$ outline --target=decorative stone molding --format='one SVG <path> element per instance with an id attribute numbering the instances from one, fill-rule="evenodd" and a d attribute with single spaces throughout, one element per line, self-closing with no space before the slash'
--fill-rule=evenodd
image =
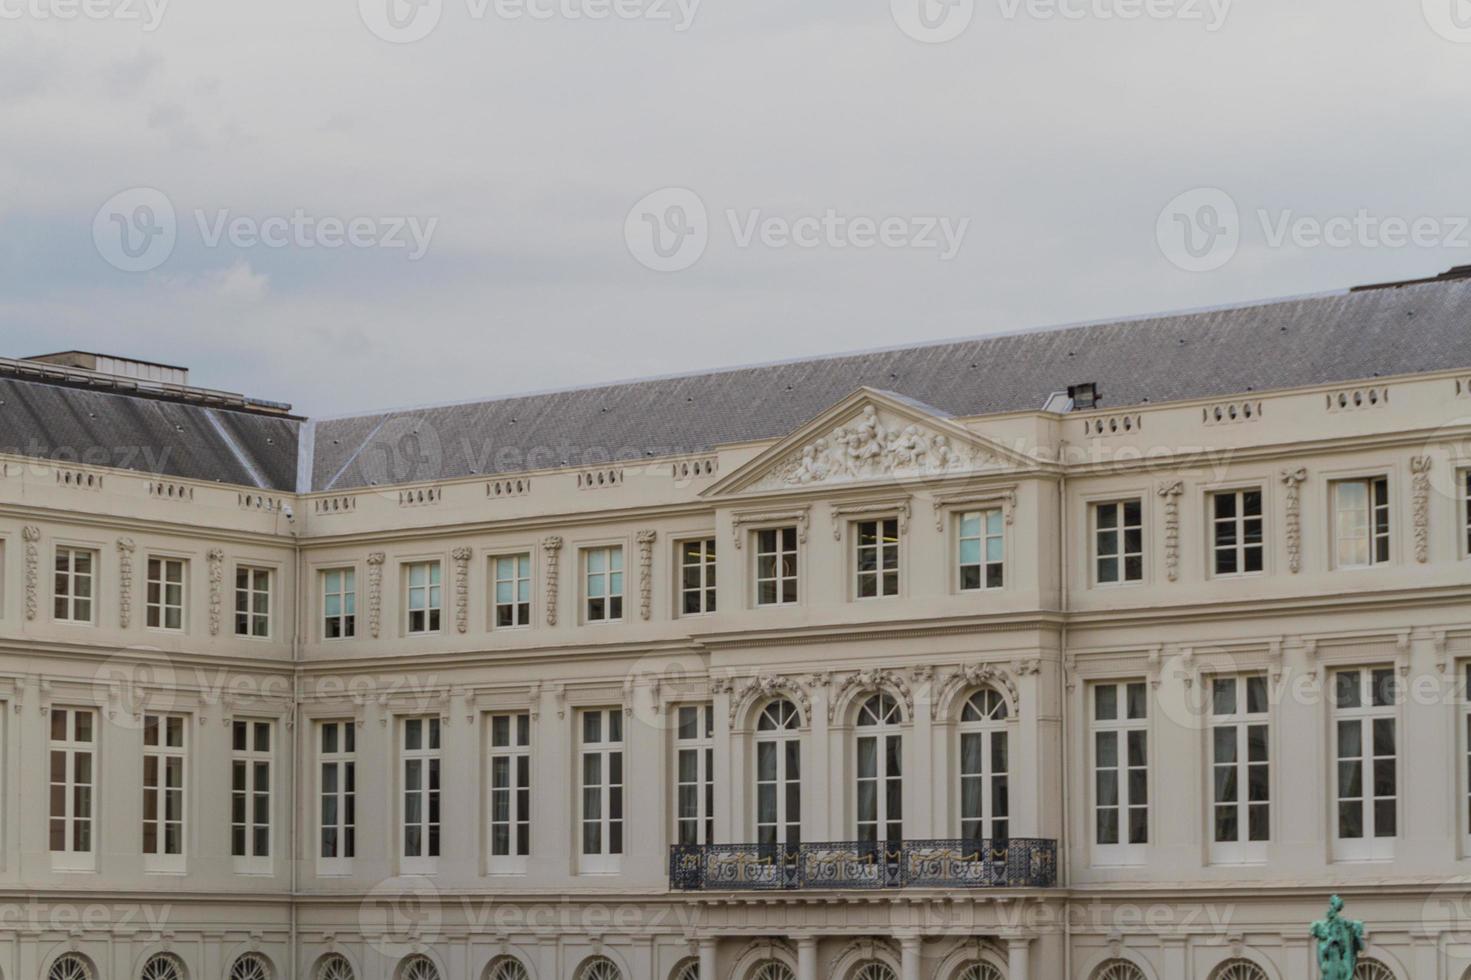
<path id="1" fill-rule="evenodd" d="M 552 535 L 542 540 L 542 547 L 545 555 L 546 577 L 545 591 L 546 595 L 546 621 L 549 628 L 557 625 L 558 615 L 559 556 L 564 542 L 560 536 Z M 559 718 L 563 712 L 559 707 Z"/>
<path id="2" fill-rule="evenodd" d="M 987 453 L 977 457 L 967 448 L 955 447 L 948 436 L 902 419 L 888 412 L 881 413 L 874 404 L 866 404 L 858 416 L 789 454 L 755 485 L 752 489 L 781 489 L 796 486 L 845 482 L 887 477 L 893 478 L 935 476 L 972 470 L 978 463 L 993 459 Z"/>
<path id="3" fill-rule="evenodd" d="M 1286 488 L 1286 540 L 1288 555 L 1288 565 L 1291 573 L 1296 574 L 1301 570 L 1301 509 L 1300 498 L 1301 486 L 1307 477 L 1306 468 L 1299 468 L 1281 471 L 1281 479 Z"/>
<path id="4" fill-rule="evenodd" d="M 22 528 L 22 536 L 25 543 L 24 551 L 25 565 L 25 607 L 27 620 L 34 620 L 37 615 L 37 603 L 39 551 L 40 528 L 34 525 L 28 525 Z"/>
<path id="5" fill-rule="evenodd" d="M 906 497 L 895 500 L 856 504 L 832 504 L 830 509 L 833 537 L 836 542 L 842 539 L 843 526 L 847 519 L 872 515 L 882 515 L 895 514 L 898 520 L 900 534 L 907 534 L 912 511 L 911 500 Z"/>
<path id="6" fill-rule="evenodd" d="M 1012 676 L 1005 670 L 993 664 L 974 663 L 960 666 L 949 672 L 940 686 L 938 695 L 930 699 L 930 716 L 932 721 L 949 715 L 953 703 L 964 691 L 981 686 L 990 686 L 998 690 L 1007 698 L 1012 717 L 1019 715 L 1019 693 Z"/>
<path id="7" fill-rule="evenodd" d="M 222 548 L 211 548 L 207 553 L 209 589 L 209 631 L 212 636 L 220 634 L 223 600 L 224 568 L 223 570 L 224 552 Z"/>
<path id="8" fill-rule="evenodd" d="M 474 551 L 466 545 L 452 549 L 451 556 L 454 562 L 456 614 L 456 631 L 464 635 L 468 629 L 468 604 L 469 594 L 468 573 L 469 563 Z"/>
<path id="9" fill-rule="evenodd" d="M 657 538 L 657 531 L 650 529 L 638 531 L 636 538 L 639 549 L 640 576 L 639 580 L 640 596 L 640 618 L 646 621 L 650 619 L 652 607 L 652 568 L 653 546 Z"/>
<path id="10" fill-rule="evenodd" d="M 367 555 L 368 575 L 368 612 L 369 630 L 371 637 L 376 639 L 380 636 L 381 622 L 382 573 L 386 555 L 382 552 L 373 552 Z"/>
<path id="11" fill-rule="evenodd" d="M 743 528 L 750 525 L 770 525 L 788 523 L 796 525 L 799 543 L 806 543 L 809 520 L 809 512 L 806 507 L 798 510 L 775 512 L 758 512 L 737 514 L 732 517 L 732 529 L 734 544 L 737 549 L 742 548 Z"/>
<path id="12" fill-rule="evenodd" d="M 936 494 L 932 501 L 936 530 L 943 533 L 945 516 L 948 510 L 969 506 L 1000 505 L 1004 523 L 1011 526 L 1014 522 L 1014 513 L 1016 498 L 1015 488 L 1005 488 L 993 492 L 978 494 L 973 493 L 961 494 Z"/>
<path id="13" fill-rule="evenodd" d="M 731 725 L 757 701 L 780 697 L 787 698 L 796 704 L 801 715 L 801 725 L 805 728 L 810 726 L 812 714 L 811 698 L 807 688 L 794 678 L 766 673 L 753 678 L 738 686 L 732 685 L 733 692 L 730 700 L 729 717 Z"/>
<path id="14" fill-rule="evenodd" d="M 856 672 L 845 677 L 837 686 L 828 702 L 828 721 L 833 722 L 839 704 L 850 690 L 854 692 L 877 691 L 888 689 L 899 695 L 904 706 L 906 720 L 912 720 L 914 704 L 912 689 L 902 675 L 895 671 L 880 669 L 869 669 Z"/>
<path id="15" fill-rule="evenodd" d="M 1179 539 L 1180 535 L 1179 518 L 1179 499 L 1183 491 L 1183 481 L 1175 480 L 1164 484 L 1156 492 L 1165 500 L 1165 552 L 1166 574 L 1169 581 L 1174 582 L 1179 579 Z"/>
<path id="16" fill-rule="evenodd" d="M 1423 564 L 1429 561 L 1429 541 L 1428 532 L 1429 516 L 1430 472 L 1433 460 L 1429 455 L 1411 457 L 1410 468 L 1413 475 L 1412 482 L 1413 523 L 1416 561 Z"/>
<path id="17" fill-rule="evenodd" d="M 131 616 L 131 602 L 133 567 L 132 557 L 136 547 L 133 539 L 129 537 L 120 537 L 116 543 L 119 554 L 119 626 L 124 629 L 130 628 Z"/>

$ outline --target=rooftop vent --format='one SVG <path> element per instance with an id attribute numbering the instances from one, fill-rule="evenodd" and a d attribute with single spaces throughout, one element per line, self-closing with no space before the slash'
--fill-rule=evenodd
<path id="1" fill-rule="evenodd" d="M 109 375 L 180 385 L 188 385 L 188 369 L 183 367 L 89 352 L 71 350 L 28 357 L 23 360 L 81 369 Z"/>

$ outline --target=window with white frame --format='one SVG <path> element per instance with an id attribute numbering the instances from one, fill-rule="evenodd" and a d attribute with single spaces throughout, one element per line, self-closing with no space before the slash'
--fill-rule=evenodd
<path id="1" fill-rule="evenodd" d="M 440 852 L 441 790 L 441 719 L 433 716 L 401 719 L 402 845 L 403 869 L 409 872 L 433 869 Z"/>
<path id="2" fill-rule="evenodd" d="M 755 737 L 756 753 L 756 822 L 758 843 L 795 845 L 801 842 L 801 788 L 800 717 L 795 706 L 789 700 L 779 699 L 765 706 L 758 718 Z"/>
<path id="3" fill-rule="evenodd" d="M 142 850 L 155 867 L 168 866 L 181 870 L 184 851 L 186 758 L 188 725 L 186 716 L 175 714 L 145 714 L 143 733 L 143 797 Z"/>
<path id="4" fill-rule="evenodd" d="M 531 622 L 531 557 L 529 552 L 493 557 L 494 628 L 508 628 L 529 626 Z"/>
<path id="5" fill-rule="evenodd" d="M 238 866 L 260 869 L 268 865 L 271 852 L 273 777 L 273 723 L 265 720 L 237 720 L 232 721 L 231 847 Z"/>
<path id="6" fill-rule="evenodd" d="M 855 580 L 855 596 L 860 599 L 895 596 L 899 595 L 899 534 L 897 517 L 879 520 L 855 522 L 853 526 Z"/>
<path id="7" fill-rule="evenodd" d="M 1390 520 L 1389 483 L 1386 477 L 1334 481 L 1331 487 L 1332 493 L 1336 568 L 1364 567 L 1386 563 L 1390 560 Z"/>
<path id="8" fill-rule="evenodd" d="M 867 698 L 859 709 L 856 724 L 856 800 L 857 840 L 864 842 L 900 842 L 903 837 L 902 820 L 903 810 L 901 713 L 897 701 L 886 691 Z"/>
<path id="9" fill-rule="evenodd" d="M 1007 727 L 1009 712 L 1007 701 L 998 690 L 987 687 L 972 693 L 962 708 L 959 726 L 960 836 L 968 840 L 985 839 L 1000 840 L 1009 838 L 1009 741 Z"/>
<path id="10" fill-rule="evenodd" d="M 184 622 L 185 588 L 187 565 L 183 559 L 150 557 L 147 562 L 147 572 L 145 614 L 146 625 L 150 628 L 178 631 L 183 629 Z"/>
<path id="11" fill-rule="evenodd" d="M 1004 583 L 1004 518 L 1001 508 L 963 512 L 956 515 L 958 567 L 958 589 L 968 591 L 1002 588 Z"/>
<path id="12" fill-rule="evenodd" d="M 97 554 L 94 550 L 58 546 L 55 553 L 54 588 L 54 619 L 59 622 L 90 625 L 93 621 Z"/>
<path id="13" fill-rule="evenodd" d="M 318 795 L 319 859 L 331 868 L 334 862 L 346 862 L 355 856 L 356 779 L 355 768 L 356 723 L 351 720 L 321 721 L 318 726 L 318 762 L 319 780 Z"/>
<path id="14" fill-rule="evenodd" d="M 713 710 L 711 705 L 680 705 L 676 710 L 676 839 L 679 844 L 713 844 L 714 798 L 713 767 Z"/>
<path id="15" fill-rule="evenodd" d="M 440 561 L 411 562 L 405 566 L 405 608 L 407 612 L 406 630 L 409 635 L 437 633 L 441 627 L 442 593 L 441 578 L 442 570 Z"/>
<path id="16" fill-rule="evenodd" d="M 235 635 L 262 638 L 270 636 L 270 625 L 272 594 L 272 571 L 267 568 L 241 565 L 236 568 Z"/>
<path id="17" fill-rule="evenodd" d="M 579 749 L 581 766 L 580 771 L 579 821 L 581 829 L 582 870 L 589 872 L 616 871 L 618 858 L 623 852 L 624 771 L 622 709 L 608 709 L 587 709 L 579 712 L 580 728 Z"/>
<path id="18" fill-rule="evenodd" d="M 679 544 L 681 578 L 680 583 L 680 615 L 695 615 L 715 612 L 717 608 L 716 577 L 716 540 L 711 538 L 684 541 Z"/>
<path id="19" fill-rule="evenodd" d="M 1106 864 L 1112 858 L 1131 864 L 1143 856 L 1136 849 L 1149 842 L 1148 705 L 1147 684 L 1143 682 L 1106 682 L 1092 685 L 1092 755 L 1094 778 L 1095 843 Z"/>
<path id="20" fill-rule="evenodd" d="M 1461 729 L 1465 740 L 1462 747 L 1463 752 L 1465 781 L 1463 788 L 1465 794 L 1466 809 L 1462 824 L 1467 840 L 1471 843 L 1471 661 L 1462 666 L 1463 676 L 1463 687 L 1461 693 Z"/>
<path id="21" fill-rule="evenodd" d="M 1264 673 L 1239 676 L 1213 677 L 1210 682 L 1210 717 L 1212 800 L 1212 860 L 1216 863 L 1260 862 L 1266 860 L 1266 844 L 1271 839 L 1270 734 L 1268 680 Z"/>
<path id="22" fill-rule="evenodd" d="M 782 527 L 754 531 L 755 583 L 756 604 L 760 606 L 790 604 L 798 602 L 798 533 L 796 527 Z"/>
<path id="23" fill-rule="evenodd" d="M 324 569 L 321 576 L 322 592 L 323 638 L 327 640 L 351 638 L 355 636 L 356 590 L 355 569 L 351 568 Z"/>
<path id="24" fill-rule="evenodd" d="M 56 865 L 74 869 L 91 868 L 95 859 L 94 826 L 95 817 L 96 745 L 96 712 L 91 709 L 53 707 L 49 711 L 49 847 Z"/>
<path id="25" fill-rule="evenodd" d="M 1397 718 L 1398 680 L 1393 667 L 1341 669 L 1333 672 L 1335 749 L 1336 767 L 1335 780 L 1337 857 L 1350 860 L 1390 859 L 1393 855 L 1393 841 L 1397 834 L 1398 781 L 1397 753 Z"/>
<path id="26" fill-rule="evenodd" d="M 492 871 L 523 871 L 530 844 L 531 789 L 530 724 L 529 713 L 495 714 L 490 717 L 489 789 L 490 857 Z"/>
<path id="27" fill-rule="evenodd" d="M 1465 549 L 1463 557 L 1471 558 L 1471 467 L 1460 472 L 1458 476 L 1458 486 L 1461 499 L 1460 504 L 1463 543 Z"/>
<path id="28" fill-rule="evenodd" d="M 1095 503 L 1091 509 L 1094 542 L 1095 580 L 1097 584 L 1117 584 L 1143 581 L 1144 575 L 1143 538 L 1143 505 L 1139 498 Z"/>
<path id="29" fill-rule="evenodd" d="M 1213 492 L 1210 496 L 1211 518 L 1212 571 L 1215 576 L 1241 575 L 1261 572 L 1264 567 L 1264 540 L 1263 495 L 1259 488 Z"/>
<path id="30" fill-rule="evenodd" d="M 587 622 L 605 622 L 621 620 L 623 615 L 623 550 L 620 545 L 585 549 L 583 553 L 584 571 L 585 616 Z"/>

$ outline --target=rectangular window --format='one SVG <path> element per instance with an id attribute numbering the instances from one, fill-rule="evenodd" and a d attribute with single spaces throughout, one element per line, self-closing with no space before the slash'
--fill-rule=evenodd
<path id="1" fill-rule="evenodd" d="M 1389 487 L 1387 478 L 1379 478 L 1338 481 L 1332 485 L 1334 529 L 1336 545 L 1336 566 L 1342 568 L 1371 566 L 1388 562 L 1390 557 L 1390 528 Z"/>
<path id="2" fill-rule="evenodd" d="M 1462 535 L 1465 548 L 1464 556 L 1471 559 L 1471 468 L 1460 472 L 1458 483 L 1461 497 Z"/>
<path id="3" fill-rule="evenodd" d="M 860 521 L 854 523 L 856 598 L 868 598 L 897 596 L 899 592 L 899 538 L 897 517 L 873 521 Z"/>
<path id="4" fill-rule="evenodd" d="M 1263 568 L 1263 496 L 1260 488 L 1212 493 L 1210 498 L 1212 530 L 1213 573 L 1218 576 L 1238 575 L 1261 572 Z"/>
<path id="5" fill-rule="evenodd" d="M 432 867 L 440 852 L 441 786 L 441 723 L 439 717 L 403 718 L 401 755 L 402 771 L 402 854 L 405 860 L 405 870 L 424 870 Z"/>
<path id="6" fill-rule="evenodd" d="M 1382 668 L 1337 670 L 1333 674 L 1336 773 L 1335 778 L 1337 857 L 1350 860 L 1392 859 L 1393 841 L 1397 834 L 1397 716 L 1398 682 L 1394 668 Z"/>
<path id="7" fill-rule="evenodd" d="M 580 729 L 580 813 L 582 870 L 592 872 L 608 872 L 617 870 L 617 856 L 623 853 L 623 752 L 622 709 L 585 709 L 579 713 Z"/>
<path id="8" fill-rule="evenodd" d="M 142 849 L 144 854 L 159 858 L 182 857 L 184 850 L 184 823 L 187 720 L 186 716 L 145 714 L 143 733 L 143 796 Z"/>
<path id="9" fill-rule="evenodd" d="M 1265 844 L 1270 840 L 1270 771 L 1268 681 L 1265 675 L 1212 678 L 1210 724 L 1212 779 L 1212 859 L 1217 863 L 1263 862 L 1266 858 Z"/>
<path id="10" fill-rule="evenodd" d="M 355 637 L 355 611 L 356 605 L 355 570 L 351 568 L 325 570 L 322 574 L 323 616 L 323 638 L 327 640 Z"/>
<path id="11" fill-rule="evenodd" d="M 1143 682 L 1095 684 L 1091 689 L 1092 700 L 1095 842 L 1101 848 L 1117 848 L 1144 845 L 1149 841 L 1149 797 L 1147 716 L 1148 686 Z M 1124 858 L 1123 863 L 1135 863 L 1141 856 L 1137 850 L 1113 852 Z"/>
<path id="12" fill-rule="evenodd" d="M 1095 504 L 1092 509 L 1094 532 L 1096 583 L 1111 584 L 1143 581 L 1144 570 L 1143 549 L 1142 501 L 1136 498 L 1127 500 Z"/>
<path id="13" fill-rule="evenodd" d="M 91 624 L 93 620 L 93 602 L 95 591 L 96 552 L 84 549 L 65 547 L 58 547 L 55 554 L 54 595 L 54 617 L 56 621 L 79 624 Z"/>
<path id="14" fill-rule="evenodd" d="M 247 566 L 238 566 L 236 570 L 236 603 L 235 632 L 237 636 L 257 637 L 261 638 L 268 637 L 270 633 L 271 595 L 271 569 Z"/>
<path id="15" fill-rule="evenodd" d="M 716 580 L 716 542 L 714 538 L 682 542 L 679 547 L 681 566 L 681 615 L 693 615 L 716 612 L 717 607 Z"/>
<path id="16" fill-rule="evenodd" d="M 1003 513 L 999 508 L 990 510 L 963 512 L 957 516 L 958 545 L 959 590 L 966 591 L 1002 588 L 1004 581 L 1004 554 Z"/>
<path id="17" fill-rule="evenodd" d="M 491 871 L 524 871 L 524 859 L 529 855 L 531 802 L 530 791 L 530 717 L 525 713 L 491 715 L 490 719 L 489 792 Z"/>
<path id="18" fill-rule="evenodd" d="M 177 631 L 183 629 L 184 599 L 186 564 L 183 559 L 154 558 L 149 557 L 147 564 L 146 625 L 151 628 Z"/>
<path id="19" fill-rule="evenodd" d="M 798 599 L 798 536 L 796 527 L 785 527 L 755 531 L 756 605 L 776 605 L 797 603 Z"/>
<path id="20" fill-rule="evenodd" d="M 325 861 L 343 861 L 355 857 L 355 740 L 356 724 L 350 720 L 321 722 L 318 727 L 319 801 L 319 858 Z"/>
<path id="21" fill-rule="evenodd" d="M 623 609 L 623 550 L 621 546 L 585 549 L 584 553 L 585 575 L 586 621 L 591 622 L 621 621 Z"/>
<path id="22" fill-rule="evenodd" d="M 232 725 L 232 770 L 231 827 L 232 853 L 238 864 L 257 867 L 266 866 L 271 853 L 273 755 L 272 750 L 273 722 L 258 720 L 233 720 Z"/>
<path id="23" fill-rule="evenodd" d="M 442 602 L 441 573 L 441 563 L 437 561 L 409 563 L 405 568 L 407 623 L 407 631 L 410 635 L 435 633 L 440 630 Z"/>
<path id="24" fill-rule="evenodd" d="M 96 734 L 96 714 L 93 710 L 52 707 L 49 712 L 49 849 L 53 854 L 53 862 L 61 866 L 75 869 L 90 868 L 95 855 L 93 832 L 95 814 L 94 809 Z"/>
<path id="25" fill-rule="evenodd" d="M 711 705 L 694 706 L 680 706 L 677 710 L 676 749 L 676 815 L 677 841 L 681 844 L 713 844 L 714 785 L 713 780 L 713 710 Z"/>
<path id="26" fill-rule="evenodd" d="M 493 558 L 494 584 L 494 628 L 527 627 L 531 622 L 531 557 L 529 553 L 515 554 Z"/>

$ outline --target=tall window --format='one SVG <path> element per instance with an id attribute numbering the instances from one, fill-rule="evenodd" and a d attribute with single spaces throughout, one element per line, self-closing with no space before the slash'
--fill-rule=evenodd
<path id="1" fill-rule="evenodd" d="M 1101 503 L 1093 505 L 1095 568 L 1096 583 L 1111 584 L 1143 581 L 1143 546 L 1142 503 L 1139 498 Z"/>
<path id="2" fill-rule="evenodd" d="M 896 700 L 886 692 L 871 696 L 860 708 L 857 719 L 856 760 L 856 803 L 858 840 L 863 841 L 884 841 L 896 843 L 902 840 L 902 739 L 900 728 L 902 717 Z"/>
<path id="3" fill-rule="evenodd" d="M 409 634 L 425 634 L 438 632 L 440 628 L 442 603 L 441 572 L 441 563 L 436 561 L 410 563 L 406 567 L 406 608 L 408 613 L 407 630 Z"/>
<path id="4" fill-rule="evenodd" d="M 623 610 L 623 550 L 621 545 L 588 549 L 584 551 L 585 578 L 586 618 L 588 622 L 621 621 Z"/>
<path id="5" fill-rule="evenodd" d="M 713 844 L 714 797 L 713 780 L 713 710 L 709 704 L 677 707 L 676 752 L 676 815 L 677 839 L 680 844 Z"/>
<path id="6" fill-rule="evenodd" d="M 1000 508 L 960 513 L 957 517 L 959 589 L 965 591 L 1002 588 L 1004 580 L 1004 519 Z"/>
<path id="7" fill-rule="evenodd" d="M 233 720 L 232 725 L 232 855 L 250 864 L 260 865 L 270 858 L 271 851 L 272 801 L 272 723 L 268 721 L 248 720 Z"/>
<path id="8" fill-rule="evenodd" d="M 159 558 L 149 558 L 147 564 L 146 625 L 151 628 L 180 631 L 183 627 L 185 578 L 186 564 L 182 559 Z"/>
<path id="9" fill-rule="evenodd" d="M 184 849 L 184 823 L 187 720 L 185 716 L 145 714 L 143 734 L 143 800 L 142 849 L 144 854 L 155 859 L 154 864 L 181 868 Z"/>
<path id="10" fill-rule="evenodd" d="M 1365 669 L 1347 669 L 1334 672 L 1337 826 L 1339 856 L 1348 859 L 1383 859 L 1393 857 L 1393 840 L 1397 833 L 1397 737 L 1396 724 L 1398 683 L 1393 667 Z"/>
<path id="11" fill-rule="evenodd" d="M 494 624 L 496 628 L 523 627 L 531 624 L 531 558 L 529 553 L 514 554 L 493 558 L 494 582 Z"/>
<path id="12" fill-rule="evenodd" d="M 524 871 L 524 858 L 529 855 L 531 806 L 530 797 L 530 717 L 525 713 L 491 715 L 490 721 L 490 802 L 490 842 L 492 871 Z"/>
<path id="13" fill-rule="evenodd" d="M 968 839 L 1009 839 L 1009 742 L 1006 727 L 1008 708 L 1005 698 L 995 689 L 984 688 L 971 695 L 962 709 L 960 721 L 960 771 L 961 837 Z"/>
<path id="14" fill-rule="evenodd" d="M 899 541 L 898 522 L 895 517 L 876 521 L 859 521 L 854 524 L 856 591 L 857 599 L 899 595 Z"/>
<path id="15" fill-rule="evenodd" d="M 681 615 L 691 615 L 715 612 L 717 607 L 716 588 L 716 539 L 709 538 L 682 542 L 679 547 L 681 567 Z"/>
<path id="16" fill-rule="evenodd" d="M 235 632 L 237 636 L 268 637 L 270 632 L 271 594 L 271 570 L 264 568 L 239 565 L 236 570 L 236 615 Z"/>
<path id="17" fill-rule="evenodd" d="M 355 570 L 351 568 L 325 570 L 322 574 L 323 602 L 323 639 L 351 638 L 355 636 L 355 613 L 356 603 Z"/>
<path id="18" fill-rule="evenodd" d="M 325 861 L 345 861 L 355 856 L 355 740 L 356 724 L 350 720 L 321 722 L 318 729 L 319 745 L 319 858 Z"/>
<path id="19" fill-rule="evenodd" d="M 756 736 L 756 810 L 757 839 L 760 844 L 799 844 L 801 839 L 800 827 L 801 821 L 800 717 L 794 705 L 786 700 L 778 700 L 766 705 L 758 718 Z"/>
<path id="20" fill-rule="evenodd" d="M 1213 570 L 1215 575 L 1222 576 L 1262 572 L 1263 566 L 1263 497 L 1260 488 L 1219 492 L 1211 494 Z"/>
<path id="21" fill-rule="evenodd" d="M 96 714 L 93 710 L 51 707 L 49 714 L 49 849 L 53 854 L 53 862 L 69 868 L 90 868 L 95 857 L 93 837 L 95 770 L 95 730 Z"/>
<path id="22" fill-rule="evenodd" d="M 402 778 L 402 854 L 406 871 L 431 869 L 440 853 L 441 787 L 441 723 L 438 717 L 415 717 L 402 719 L 401 770 Z"/>
<path id="23" fill-rule="evenodd" d="M 1465 548 L 1464 555 L 1471 559 L 1471 468 L 1460 472 L 1458 481 L 1462 498 L 1461 503 L 1463 541 Z"/>
<path id="24" fill-rule="evenodd" d="M 89 550 L 58 546 L 55 555 L 54 595 L 54 618 L 60 622 L 90 624 L 93 620 L 93 600 L 95 593 L 95 581 L 96 553 Z"/>
<path id="25" fill-rule="evenodd" d="M 1092 687 L 1095 836 L 1095 843 L 1101 847 L 1146 845 L 1149 839 L 1148 781 L 1147 685 L 1143 682 L 1097 684 Z M 1119 855 L 1128 861 L 1138 859 L 1137 852 L 1122 851 Z"/>
<path id="26" fill-rule="evenodd" d="M 1265 843 L 1270 840 L 1270 771 L 1268 681 L 1264 674 L 1233 677 L 1216 677 L 1211 680 L 1211 719 L 1213 860 L 1219 863 L 1265 861 Z"/>
<path id="27" fill-rule="evenodd" d="M 1390 526 L 1389 487 L 1387 478 L 1377 478 L 1339 481 L 1332 485 L 1333 509 L 1337 567 L 1361 567 L 1381 564 L 1390 561 Z"/>
<path id="28" fill-rule="evenodd" d="M 584 871 L 616 871 L 617 857 L 623 853 L 623 751 L 622 710 L 616 709 L 587 709 L 580 713 L 580 733 L 581 779 L 580 812 L 582 865 Z"/>
<path id="29" fill-rule="evenodd" d="M 755 531 L 756 605 L 775 605 L 796 603 L 798 599 L 798 536 L 796 527 L 785 527 Z"/>

